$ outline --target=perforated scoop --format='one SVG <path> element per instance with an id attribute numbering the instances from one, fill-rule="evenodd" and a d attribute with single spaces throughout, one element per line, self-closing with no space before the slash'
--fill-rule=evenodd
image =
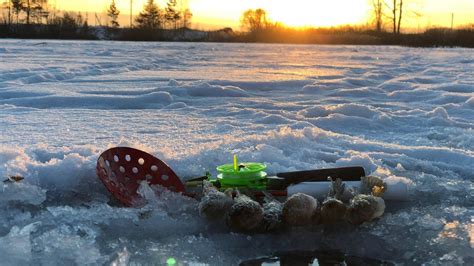
<path id="1" fill-rule="evenodd" d="M 97 174 L 107 189 L 111 192 L 113 196 L 126 206 L 133 206 L 142 205 L 144 201 L 137 192 L 141 181 L 146 181 L 151 185 L 160 185 L 171 191 L 178 192 L 185 192 L 184 185 L 175 173 L 166 163 L 147 153 L 133 148 L 123 147 L 116 147 L 105 151 L 99 156 L 96 168 Z"/>

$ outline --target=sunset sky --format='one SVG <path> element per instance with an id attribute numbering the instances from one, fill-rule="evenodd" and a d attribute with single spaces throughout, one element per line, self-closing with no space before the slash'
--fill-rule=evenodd
<path id="1" fill-rule="evenodd" d="M 242 0 L 188 0 L 190 9 L 194 15 L 193 20 L 194 27 L 203 28 L 217 28 L 227 26 L 238 28 L 240 17 L 244 10 L 251 8 L 262 8 L 266 10 L 273 21 L 278 21 L 290 26 L 328 26 L 346 24 L 365 24 L 369 19 L 371 4 L 371 0 Z M 455 16 L 455 25 L 463 25 L 474 22 L 474 0 L 405 0 L 406 6 L 406 17 L 405 25 L 409 24 L 409 27 L 415 29 L 419 27 L 423 28 L 429 26 L 450 26 L 452 12 Z M 112 0 L 50 0 L 49 4 L 61 10 L 71 10 L 85 12 L 104 12 Z M 129 14 L 130 0 L 116 0 L 117 5 L 121 12 L 121 23 L 125 25 L 128 23 L 127 16 Z M 146 0 L 134 0 L 134 14 L 138 14 Z M 161 7 L 165 6 L 166 0 L 156 0 Z M 414 15 L 414 10 L 424 15 L 418 18 Z"/>

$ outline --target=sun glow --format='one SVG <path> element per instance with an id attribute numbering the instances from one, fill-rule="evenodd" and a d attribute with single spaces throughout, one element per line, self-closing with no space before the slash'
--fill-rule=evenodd
<path id="1" fill-rule="evenodd" d="M 293 0 L 291 1 L 274 1 L 266 7 L 267 10 L 271 19 L 285 24 L 285 25 L 298 27 L 305 26 L 332 26 L 336 25 L 360 23 L 366 20 L 369 11 L 369 7 L 366 0 L 334 0 L 330 1 L 318 0 Z"/>
<path id="2" fill-rule="evenodd" d="M 367 0 L 294 0 L 290 1 L 286 0 L 254 0 L 250 1 L 236 0 L 217 1 L 213 0 L 190 0 L 189 3 L 197 18 L 203 17 L 216 19 L 229 22 L 233 21 L 232 26 L 239 23 L 239 19 L 241 15 L 245 10 L 259 8 L 266 10 L 269 17 L 272 21 L 282 23 L 289 26 L 299 27 L 308 26 L 330 26 L 346 24 L 362 23 L 366 21 L 369 13 L 370 7 Z"/>

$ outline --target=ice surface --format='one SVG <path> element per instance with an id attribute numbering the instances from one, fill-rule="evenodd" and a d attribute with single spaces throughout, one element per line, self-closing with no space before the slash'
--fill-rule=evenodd
<path id="1" fill-rule="evenodd" d="M 474 212 L 474 75 L 474 53 L 466 49 L 415 49 L 398 47 L 229 44 L 145 43 L 46 41 L 40 46 L 34 46 L 39 41 L 1 40 L 0 48 L 0 176 L 21 175 L 26 179 L 20 184 L 0 184 L 0 256 L 4 264 L 165 264 L 167 259 L 174 258 L 180 263 L 235 264 L 242 260 L 287 250 L 337 249 L 354 256 L 365 256 L 410 264 L 473 264 Z M 241 161 L 266 162 L 269 173 L 325 167 L 361 165 L 369 172 L 391 182 L 402 180 L 412 185 L 411 201 L 406 203 L 386 203 L 386 213 L 381 219 L 358 228 L 339 232 L 293 231 L 284 234 L 248 235 L 231 233 L 223 226 L 208 223 L 198 215 L 198 203 L 182 196 L 164 193 L 142 209 L 121 208 L 110 196 L 95 176 L 95 163 L 101 151 L 117 145 L 131 146 L 146 150 L 166 161 L 183 178 L 200 176 L 217 165 L 231 162 L 232 154 L 237 153 Z M 144 193 L 153 188 L 142 187 Z"/>

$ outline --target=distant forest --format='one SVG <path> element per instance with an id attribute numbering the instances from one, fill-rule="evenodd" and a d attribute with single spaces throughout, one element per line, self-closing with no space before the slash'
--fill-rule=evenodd
<path id="1" fill-rule="evenodd" d="M 48 7 L 48 0 L 8 0 L 1 5 L 0 32 L 0 38 L 62 39 L 150 41 L 242 42 L 313 44 L 347 44 L 370 45 L 401 45 L 423 47 L 469 47 L 474 48 L 474 25 L 454 28 L 430 28 L 421 33 L 402 33 L 404 17 L 408 14 L 416 16 L 423 16 L 420 12 L 406 10 L 404 0 L 372 0 L 373 7 L 371 20 L 365 25 L 354 25 L 320 28 L 291 28 L 277 22 L 269 21 L 267 11 L 260 9 L 251 9 L 244 12 L 241 17 L 241 31 L 235 31 L 230 28 L 225 28 L 215 31 L 203 31 L 191 29 L 192 11 L 180 0 L 168 0 L 165 6 L 159 7 L 154 0 L 148 0 L 141 11 L 134 17 L 130 16 L 130 22 L 126 25 L 120 25 L 118 19 L 120 13 L 114 0 L 111 1 L 107 11 L 108 22 L 102 25 L 89 26 L 87 19 L 79 12 L 58 12 Z"/>

